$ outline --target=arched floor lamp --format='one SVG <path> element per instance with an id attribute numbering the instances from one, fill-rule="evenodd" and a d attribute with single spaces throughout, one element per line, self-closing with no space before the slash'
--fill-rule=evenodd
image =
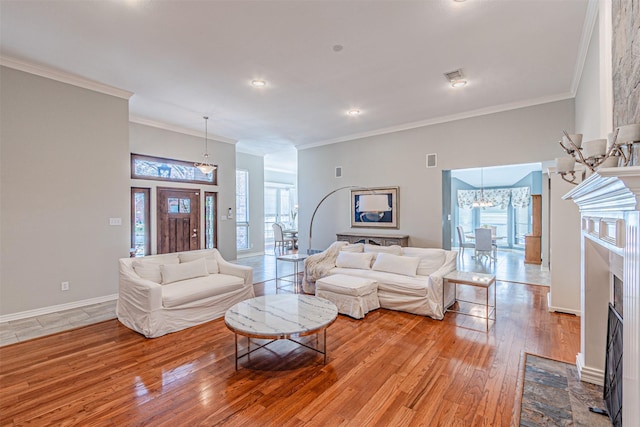
<path id="1" fill-rule="evenodd" d="M 374 188 L 351 185 L 349 186 L 344 186 L 333 190 L 324 196 L 317 205 L 313 213 L 310 221 L 309 234 L 309 238 L 307 254 L 310 255 L 316 252 L 312 248 L 312 236 L 313 224 L 315 216 L 319 208 L 325 200 L 335 193 L 341 190 L 348 189 L 355 189 L 367 191 L 374 191 L 375 195 L 375 190 Z M 380 209 L 372 206 L 372 207 L 359 210 L 364 213 L 367 212 L 380 212 Z M 388 210 L 389 209 L 384 209 L 381 211 Z"/>

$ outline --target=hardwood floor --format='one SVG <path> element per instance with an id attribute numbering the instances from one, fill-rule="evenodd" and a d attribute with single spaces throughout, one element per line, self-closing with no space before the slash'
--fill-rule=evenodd
<path id="1" fill-rule="evenodd" d="M 322 366 L 322 356 L 288 341 L 278 341 L 252 354 L 251 360 L 241 359 L 238 372 L 234 370 L 234 338 L 221 319 L 155 339 L 147 339 L 112 320 L 0 348 L 0 425 L 169 425 L 316 426 L 505 425 L 515 424 L 522 353 L 526 351 L 573 363 L 579 348 L 579 317 L 547 312 L 547 287 L 499 282 L 497 320 L 486 334 L 482 320 L 449 312 L 443 321 L 380 308 L 359 321 L 340 315 L 327 332 L 328 362 Z M 272 281 L 256 287 L 258 294 L 274 292 Z"/>

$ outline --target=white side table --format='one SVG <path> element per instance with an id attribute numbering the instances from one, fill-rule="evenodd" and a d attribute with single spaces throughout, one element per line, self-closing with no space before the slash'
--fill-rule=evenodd
<path id="1" fill-rule="evenodd" d="M 294 280 L 291 281 L 294 283 L 294 292 L 298 293 L 297 292 L 298 279 L 299 269 L 299 263 L 304 261 L 308 256 L 304 254 L 290 254 L 286 255 L 277 256 L 276 261 L 276 291 L 278 288 L 278 280 L 285 280 L 290 281 L 287 279 L 280 279 L 278 273 L 278 261 L 290 262 L 294 264 Z"/>
<path id="2" fill-rule="evenodd" d="M 471 272 L 455 271 L 444 276 L 445 283 L 453 283 L 455 296 L 454 302 L 463 302 L 473 304 L 481 305 L 485 307 L 485 316 L 480 316 L 465 312 L 445 308 L 445 312 L 452 312 L 474 317 L 478 317 L 486 320 L 486 333 L 489 329 L 489 320 L 496 321 L 496 280 L 495 275 Z M 480 302 L 461 300 L 457 297 L 457 285 L 465 285 L 483 288 L 486 292 L 485 300 L 484 304 Z M 493 285 L 493 305 L 490 305 L 489 296 L 489 290 Z M 444 288 L 443 290 L 443 308 L 444 306 Z"/>

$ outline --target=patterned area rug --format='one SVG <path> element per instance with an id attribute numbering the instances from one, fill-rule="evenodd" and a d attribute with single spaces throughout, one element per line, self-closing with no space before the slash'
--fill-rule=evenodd
<path id="1" fill-rule="evenodd" d="M 521 392 L 520 426 L 567 426 L 604 427 L 611 425 L 608 417 L 590 412 L 588 407 L 605 408 L 602 387 L 579 381 L 577 369 L 574 365 L 531 354 L 525 352 L 524 373 L 520 384 Z"/>

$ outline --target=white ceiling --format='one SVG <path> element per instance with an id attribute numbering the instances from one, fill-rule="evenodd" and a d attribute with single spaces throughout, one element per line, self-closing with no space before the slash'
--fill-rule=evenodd
<path id="1" fill-rule="evenodd" d="M 0 0 L 0 55 L 52 68 L 133 92 L 129 112 L 135 120 L 149 120 L 200 132 L 204 127 L 202 115 L 209 115 L 209 133 L 238 141 L 237 150 L 261 155 L 332 142 L 474 114 L 573 97 L 584 45 L 581 40 L 589 0 L 450 0 L 236 1 L 67 0 L 23 1 Z M 470 84 L 461 89 L 452 89 L 442 74 L 461 67 Z M 267 86 L 258 90 L 249 84 L 252 79 L 266 79 Z M 363 112 L 358 118 L 345 115 L 353 107 Z M 334 45 L 344 46 L 336 53 Z"/>

